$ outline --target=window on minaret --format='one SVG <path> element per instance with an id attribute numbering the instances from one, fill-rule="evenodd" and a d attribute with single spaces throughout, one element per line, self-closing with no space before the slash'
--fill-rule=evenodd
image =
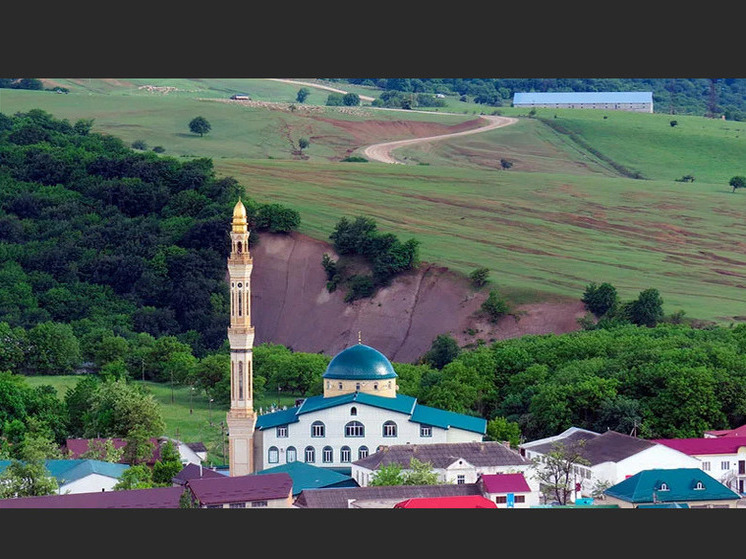
<path id="1" fill-rule="evenodd" d="M 241 400 L 243 399 L 243 362 L 239 360 L 238 367 L 238 399 Z"/>
<path id="2" fill-rule="evenodd" d="M 242 285 L 240 282 L 238 285 L 238 316 L 242 316 L 242 301 L 243 297 L 242 290 Z"/>
<path id="3" fill-rule="evenodd" d="M 235 365 L 232 361 L 231 363 L 231 378 L 234 378 L 235 372 Z M 232 398 L 235 399 L 235 392 L 236 388 L 234 384 L 232 382 Z"/>
<path id="4" fill-rule="evenodd" d="M 242 252 L 242 243 L 239 241 L 237 244 L 237 252 L 240 253 Z"/>

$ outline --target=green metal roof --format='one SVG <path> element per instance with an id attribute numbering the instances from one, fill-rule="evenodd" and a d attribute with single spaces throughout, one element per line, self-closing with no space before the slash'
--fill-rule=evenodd
<path id="1" fill-rule="evenodd" d="M 257 474 L 286 473 L 292 478 L 293 484 L 292 494 L 295 495 L 306 489 L 313 489 L 335 487 L 358 487 L 358 485 L 349 475 L 345 475 L 331 469 L 319 467 L 299 461 L 289 463 L 270 468 L 257 472 Z"/>
<path id="2" fill-rule="evenodd" d="M 610 496 L 632 503 L 657 503 L 685 501 L 724 500 L 740 499 L 740 495 L 721 483 L 699 468 L 680 468 L 676 469 L 654 469 L 642 471 L 607 489 L 605 493 Z M 700 481 L 703 489 L 695 489 Z M 662 488 L 664 483 L 667 488 Z"/>
<path id="3" fill-rule="evenodd" d="M 394 378 L 397 376 L 390 361 L 380 351 L 360 343 L 349 347 L 337 354 L 329 363 L 326 370 L 322 376 L 324 378 L 354 380 L 368 380 Z"/>
<path id="4" fill-rule="evenodd" d="M 485 434 L 487 423 L 486 419 L 425 406 L 417 405 L 410 420 L 414 422 L 435 426 L 446 429 L 452 427 L 456 427 L 461 429 L 475 432 Z"/>
<path id="5" fill-rule="evenodd" d="M 315 396 L 307 398 L 300 406 L 272 413 L 260 415 L 257 419 L 256 429 L 265 429 L 297 422 L 300 415 L 355 402 L 409 415 L 411 421 L 446 429 L 454 427 L 482 434 L 486 433 L 487 422 L 485 419 L 443 410 L 417 404 L 416 398 L 399 394 L 394 397 L 387 397 L 358 392 L 331 397 Z"/>

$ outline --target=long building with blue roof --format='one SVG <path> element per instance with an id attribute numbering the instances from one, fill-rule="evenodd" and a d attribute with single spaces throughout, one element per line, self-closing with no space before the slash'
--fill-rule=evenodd
<path id="1" fill-rule="evenodd" d="M 390 362 L 383 354 L 371 347 L 359 343 L 345 349 L 332 359 L 322 377 L 324 388 L 323 395 L 308 397 L 292 408 L 258 415 L 255 427 L 255 464 L 259 470 L 299 461 L 317 466 L 344 470 L 351 467 L 352 463 L 375 452 L 379 447 L 404 444 L 455 443 L 482 441 L 486 431 L 486 419 L 452 412 L 419 404 L 416 398 L 398 393 L 397 376 Z"/>
<path id="2" fill-rule="evenodd" d="M 634 91 L 630 92 L 514 92 L 513 107 L 529 107 L 587 109 L 595 109 L 616 110 L 653 113 L 653 97 L 652 92 L 642 91 Z"/>

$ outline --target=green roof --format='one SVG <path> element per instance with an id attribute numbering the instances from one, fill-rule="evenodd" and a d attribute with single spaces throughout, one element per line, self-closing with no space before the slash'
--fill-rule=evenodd
<path id="1" fill-rule="evenodd" d="M 329 363 L 326 370 L 322 376 L 324 378 L 348 380 L 369 380 L 393 378 L 397 376 L 390 361 L 380 351 L 360 343 L 349 347 L 337 354 Z"/>
<path id="2" fill-rule="evenodd" d="M 679 468 L 677 469 L 653 469 L 640 472 L 605 490 L 605 494 L 631 503 L 658 503 L 688 501 L 730 500 L 739 499 L 740 495 L 721 483 L 699 468 Z M 702 488 L 696 489 L 700 482 Z"/>
<path id="3" fill-rule="evenodd" d="M 294 496 L 306 489 L 313 489 L 335 487 L 358 487 L 358 485 L 350 476 L 339 473 L 331 469 L 319 467 L 299 461 L 296 461 L 259 471 L 257 474 L 286 473 L 292 478 L 293 484 L 293 488 L 292 492 Z"/>
<path id="4" fill-rule="evenodd" d="M 300 415 L 355 402 L 410 415 L 410 421 L 447 429 L 453 427 L 482 434 L 486 433 L 486 427 L 487 421 L 485 419 L 443 410 L 417 404 L 416 398 L 399 394 L 394 397 L 387 397 L 358 392 L 331 397 L 315 396 L 307 398 L 300 406 L 272 413 L 260 415 L 257 419 L 256 429 L 265 429 L 297 422 Z"/>

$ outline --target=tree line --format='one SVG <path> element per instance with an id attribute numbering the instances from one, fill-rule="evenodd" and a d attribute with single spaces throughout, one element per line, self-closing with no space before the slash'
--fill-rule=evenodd
<path id="1" fill-rule="evenodd" d="M 385 103 L 384 95 L 397 99 L 397 94 L 440 94 L 458 97 L 462 100 L 490 106 L 510 106 L 514 92 L 559 92 L 652 91 L 655 112 L 675 114 L 687 114 L 718 117 L 723 116 L 728 120 L 746 120 L 746 80 L 739 78 L 716 79 L 696 78 L 476 78 L 355 78 L 351 79 L 331 78 L 328 81 L 340 81 L 379 88 L 385 92 L 380 95 L 381 103 Z"/>

